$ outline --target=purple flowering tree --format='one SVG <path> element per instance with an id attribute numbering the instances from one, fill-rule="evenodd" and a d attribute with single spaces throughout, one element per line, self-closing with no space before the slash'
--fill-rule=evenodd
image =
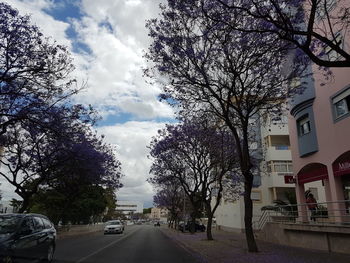
<path id="1" fill-rule="evenodd" d="M 211 14 L 217 16 L 216 20 L 208 18 L 200 0 L 172 1 L 168 0 L 167 5 L 161 5 L 161 18 L 148 21 L 147 26 L 149 34 L 153 41 L 146 55 L 152 65 L 144 72 L 156 81 L 161 77 L 164 93 L 161 97 L 177 107 L 182 115 L 205 115 L 214 116 L 228 128 L 234 138 L 237 155 L 239 159 L 240 173 L 244 181 L 245 225 L 245 230 L 249 252 L 254 252 L 258 251 L 253 232 L 252 223 L 253 204 L 251 198 L 251 191 L 253 184 L 254 162 L 250 146 L 254 141 L 254 127 L 261 113 L 279 115 L 283 104 L 289 94 L 300 91 L 300 87 L 288 85 L 294 76 L 301 76 L 303 69 L 290 62 L 290 45 L 268 34 L 264 35 L 241 31 L 233 30 L 231 24 L 236 24 L 243 28 L 262 22 L 247 18 L 220 5 L 211 5 Z"/>
<path id="2" fill-rule="evenodd" d="M 184 194 L 182 190 L 181 185 L 175 180 L 171 183 L 165 183 L 158 185 L 155 181 L 154 185 L 158 188 L 156 193 L 153 198 L 153 203 L 158 207 L 164 207 L 169 211 L 170 215 L 169 226 L 174 227 L 174 225 L 177 226 L 183 206 L 184 198 Z"/>
<path id="3" fill-rule="evenodd" d="M 226 22 L 235 29 L 244 32 L 251 32 L 261 34 L 270 34 L 280 39 L 287 41 L 305 54 L 315 63 L 320 66 L 327 67 L 350 67 L 350 55 L 349 50 L 346 46 L 346 41 L 349 37 L 348 33 L 350 24 L 350 5 L 348 0 L 312 0 L 308 1 L 304 0 L 245 0 L 241 1 L 235 0 L 201 0 L 201 4 L 206 13 L 207 17 L 215 21 Z M 221 17 L 216 14 L 217 9 L 211 10 L 211 5 L 219 5 L 230 12 L 238 13 L 245 18 L 257 20 L 262 22 L 243 26 L 229 21 L 221 21 Z"/>
<path id="4" fill-rule="evenodd" d="M 34 126 L 32 122 L 27 122 L 16 123 L 8 126 L 8 132 L 5 136 L 4 145 L 4 149 L 0 156 L 0 161 L 2 169 L 0 175 L 15 187 L 15 191 L 23 200 L 22 205 L 19 212 L 24 212 L 28 207 L 31 199 L 41 187 L 53 187 L 65 177 L 74 177 L 74 180 L 64 180 L 71 183 L 78 182 L 81 184 L 85 181 L 93 184 L 99 184 L 111 187 L 119 187 L 120 169 L 120 163 L 116 158 L 111 147 L 106 144 L 92 132 L 90 126 L 83 121 L 88 121 L 89 117 L 82 113 L 80 106 L 68 107 L 61 107 L 52 107 L 50 113 L 45 120 L 45 126 L 41 125 Z M 67 190 L 70 186 L 66 185 Z"/>
<path id="5" fill-rule="evenodd" d="M 1 41 L 0 46 L 0 135 L 4 135 L 10 125 L 24 121 L 30 121 L 35 125 L 40 125 L 45 118 L 45 114 L 52 107 L 65 100 L 80 89 L 76 89 L 76 81 L 68 76 L 74 70 L 72 59 L 66 47 L 57 44 L 48 38 L 45 38 L 37 26 L 31 24 L 30 17 L 21 15 L 7 3 L 0 2 L 0 37 Z"/>
<path id="6" fill-rule="evenodd" d="M 186 121 L 182 124 L 174 125 L 168 125 L 165 129 L 160 131 L 157 137 L 153 138 L 150 147 L 150 156 L 154 159 L 151 168 L 152 177 L 151 181 L 161 184 L 173 184 L 174 181 L 180 184 L 195 210 L 199 208 L 198 205 L 204 204 L 205 211 L 208 218 L 207 229 L 207 240 L 213 240 L 211 230 L 213 217 L 222 197 L 225 179 L 237 166 L 237 158 L 235 148 L 235 143 L 232 136 L 224 130 L 219 130 L 205 121 L 200 122 L 193 119 L 190 121 Z M 194 213 L 192 213 L 192 222 L 194 223 Z"/>

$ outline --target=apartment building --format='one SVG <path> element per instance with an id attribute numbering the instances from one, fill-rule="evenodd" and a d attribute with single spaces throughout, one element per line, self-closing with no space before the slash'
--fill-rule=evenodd
<path id="1" fill-rule="evenodd" d="M 253 201 L 253 227 L 258 228 L 257 223 L 262 213 L 261 208 L 265 206 L 274 205 L 273 200 L 281 200 L 287 203 L 293 202 L 291 199 L 295 198 L 295 179 L 293 171 L 292 158 L 289 135 L 288 121 L 287 112 L 279 121 L 273 121 L 269 118 L 266 120 L 258 122 L 260 126 L 259 130 L 259 136 L 256 137 L 261 140 L 258 144 L 261 148 L 262 155 L 259 174 L 260 178 L 260 183 L 256 185 L 252 190 L 251 197 Z M 240 231 L 244 231 L 244 201 L 242 196 L 240 199 L 233 202 L 223 200 L 217 210 L 215 214 L 217 225 L 221 228 L 227 230 Z M 325 202 L 325 192 L 321 182 L 312 182 L 307 185 L 306 189 L 311 191 L 319 202 Z"/>
<path id="2" fill-rule="evenodd" d="M 349 138 L 350 132 L 350 68 L 332 68 L 332 77 L 328 78 L 315 64 L 309 68 L 313 74 L 312 78 L 302 79 L 307 85 L 301 94 L 295 95 L 290 103 L 289 130 L 291 138 L 292 155 L 298 202 L 300 204 L 305 203 L 304 191 L 310 182 L 318 182 L 322 184 L 325 192 L 329 212 L 333 211 L 334 221 L 345 220 L 342 214 L 347 213 L 349 204 L 342 200 L 349 200 L 350 190 L 350 142 Z M 340 28 L 335 24 L 332 29 L 336 37 L 335 41 L 346 51 L 350 52 L 350 37 L 346 29 Z M 329 11 L 332 17 L 332 11 L 336 13 L 345 8 L 345 2 L 338 6 L 336 1 L 330 1 Z M 324 56 L 331 60 L 338 60 L 335 53 L 325 49 Z M 301 207 L 302 221 L 307 221 L 306 207 Z"/>

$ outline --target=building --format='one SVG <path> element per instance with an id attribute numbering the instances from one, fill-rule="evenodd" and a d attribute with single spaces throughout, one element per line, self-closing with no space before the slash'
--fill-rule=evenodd
<path id="1" fill-rule="evenodd" d="M 117 200 L 116 209 L 117 212 L 120 212 L 127 216 L 131 216 L 132 214 L 139 213 L 143 213 L 143 203 L 136 201 L 125 201 Z"/>
<path id="2" fill-rule="evenodd" d="M 168 210 L 164 208 L 154 207 L 151 209 L 151 213 L 150 218 L 151 220 L 160 221 L 164 223 L 168 222 L 167 221 L 168 214 Z"/>
<path id="3" fill-rule="evenodd" d="M 295 197 L 295 181 L 293 175 L 292 155 L 290 145 L 287 112 L 278 122 L 272 121 L 268 116 L 267 120 L 259 122 L 260 128 L 258 129 L 260 142 L 258 144 L 261 148 L 262 156 L 260 166 L 260 179 L 261 183 L 255 186 L 252 190 L 251 197 L 253 201 L 253 228 L 258 228 L 258 222 L 262 213 L 261 208 L 265 206 L 269 206 L 274 205 L 274 200 L 280 200 L 288 204 L 292 202 Z M 215 214 L 217 224 L 220 228 L 228 230 L 240 231 L 244 231 L 244 201 L 242 196 L 240 199 L 234 202 L 222 201 Z M 325 202 L 325 192 L 320 182 L 314 182 L 307 185 L 307 189 L 313 192 L 318 202 Z"/>
<path id="4" fill-rule="evenodd" d="M 350 142 L 349 138 L 350 132 L 350 68 L 332 68 L 333 77 L 329 80 L 317 65 L 311 65 L 310 70 L 313 74 L 312 78 L 305 78 L 300 81 L 308 82 L 302 93 L 294 96 L 290 103 L 290 114 L 289 123 L 291 138 L 292 155 L 298 202 L 302 204 L 306 202 L 304 194 L 307 184 L 311 182 L 320 182 L 324 187 L 326 197 L 328 212 L 333 213 L 333 220 L 338 221 L 345 220 L 344 214 L 348 212 L 349 203 L 342 200 L 349 200 L 350 188 Z M 350 47 L 350 39 L 347 30 L 334 23 L 333 28 L 336 43 L 349 53 Z M 336 13 L 349 6 L 349 2 L 344 1 L 338 5 L 336 1 L 330 1 L 330 17 L 332 12 Z M 324 55 L 330 60 L 337 60 L 336 54 L 324 48 Z M 306 206 L 301 206 L 300 211 L 302 215 L 301 221 L 307 221 Z"/>

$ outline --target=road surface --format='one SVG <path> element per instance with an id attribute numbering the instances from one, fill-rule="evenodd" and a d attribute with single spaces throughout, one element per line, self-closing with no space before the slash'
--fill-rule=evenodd
<path id="1" fill-rule="evenodd" d="M 123 234 L 113 234 L 105 235 L 101 232 L 57 240 L 56 249 L 53 263 L 134 263 L 192 263 L 199 262 L 191 254 L 176 244 L 162 233 L 160 229 L 151 225 L 136 225 L 134 226 L 127 226 Z"/>

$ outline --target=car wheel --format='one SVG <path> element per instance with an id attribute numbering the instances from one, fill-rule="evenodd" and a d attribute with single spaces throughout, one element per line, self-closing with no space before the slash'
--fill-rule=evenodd
<path id="1" fill-rule="evenodd" d="M 55 248 L 54 244 L 50 244 L 47 250 L 46 259 L 45 257 L 45 262 L 52 262 L 55 249 Z"/>

